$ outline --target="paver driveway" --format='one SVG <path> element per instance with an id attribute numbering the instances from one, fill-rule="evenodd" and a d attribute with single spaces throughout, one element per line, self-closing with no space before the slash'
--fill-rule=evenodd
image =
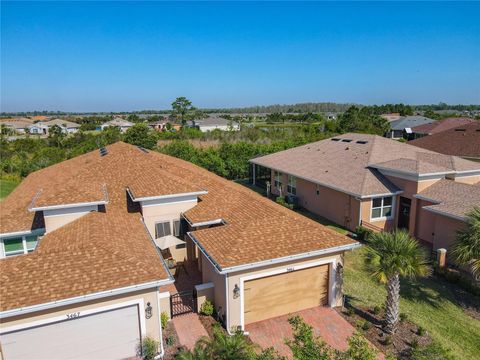
<path id="1" fill-rule="evenodd" d="M 295 315 L 300 315 L 304 321 L 313 327 L 315 336 L 320 336 L 326 343 L 335 348 L 341 350 L 345 350 L 348 346 L 347 340 L 353 333 L 355 329 L 333 309 L 328 307 L 315 307 L 290 314 L 246 325 L 246 329 L 249 333 L 251 340 L 263 348 L 273 347 L 282 355 L 287 356 L 291 356 L 291 351 L 284 343 L 285 338 L 292 338 L 292 332 L 290 324 L 288 322 L 288 318 Z"/>

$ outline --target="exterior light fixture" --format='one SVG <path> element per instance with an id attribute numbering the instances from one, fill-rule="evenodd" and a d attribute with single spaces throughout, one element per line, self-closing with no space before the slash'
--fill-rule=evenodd
<path id="1" fill-rule="evenodd" d="M 145 309 L 145 317 L 146 319 L 150 319 L 152 316 L 152 307 L 150 303 L 151 302 L 147 302 L 147 307 Z"/>
<path id="2" fill-rule="evenodd" d="M 233 298 L 235 299 L 239 298 L 240 294 L 240 289 L 236 283 L 233 290 Z"/>

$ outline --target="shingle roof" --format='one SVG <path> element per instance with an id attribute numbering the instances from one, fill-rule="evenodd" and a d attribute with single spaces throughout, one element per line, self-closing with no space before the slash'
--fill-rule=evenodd
<path id="1" fill-rule="evenodd" d="M 51 126 L 55 125 L 62 126 L 69 128 L 78 128 L 81 126 L 78 124 L 64 119 L 60 119 L 59 118 L 48 121 L 42 122 L 43 125 Z"/>
<path id="2" fill-rule="evenodd" d="M 135 125 L 133 123 L 128 121 L 121 118 L 115 118 L 103 124 L 103 126 L 112 126 L 127 127 Z"/>
<path id="3" fill-rule="evenodd" d="M 374 135 L 349 133 L 333 138 L 301 146 L 250 160 L 253 163 L 302 178 L 357 196 L 368 196 L 378 194 L 393 193 L 400 190 L 375 169 L 386 169 L 419 175 L 435 172 L 452 172 L 459 171 L 480 170 L 480 164 L 452 156 L 448 156 L 421 149 L 393 140 Z"/>
<path id="4" fill-rule="evenodd" d="M 465 125 L 427 136 L 409 142 L 407 143 L 421 148 L 439 152 L 439 153 L 458 156 L 467 157 L 480 158 L 480 121 L 476 121 L 475 123 Z"/>
<path id="5" fill-rule="evenodd" d="M 392 130 L 403 130 L 406 128 L 410 128 L 421 125 L 435 122 L 435 120 L 426 117 L 420 116 L 414 115 L 416 116 L 407 116 L 400 118 L 402 119 L 395 120 L 390 122 L 390 126 Z"/>
<path id="6" fill-rule="evenodd" d="M 480 184 L 473 185 L 461 183 L 450 180 L 440 180 L 440 181 L 432 185 L 419 193 L 419 197 L 431 200 L 436 204 L 423 207 L 430 210 L 439 212 L 458 218 L 464 218 L 467 213 L 473 210 L 475 206 L 480 206 Z"/>
<path id="7" fill-rule="evenodd" d="M 90 213 L 73 222 L 45 235 L 35 253 L 0 260 L 2 310 L 70 297 L 150 281 L 166 279 L 167 274 L 142 222 L 140 213 L 132 209 L 126 190 L 131 188 L 135 194 L 153 194 L 153 190 L 159 195 L 202 189 L 208 190 L 208 194 L 200 196 L 198 205 L 186 213 L 185 217 L 193 223 L 223 218 L 227 224 L 197 231 L 192 233 L 219 266 L 226 267 L 345 245 L 354 245 L 354 241 L 279 205 L 239 185 L 215 175 L 190 163 L 152 151 L 145 152 L 137 147 L 121 143 L 107 146 L 107 155 L 101 157 L 97 150 L 30 174 L 0 205 L 2 233 L 25 230 L 43 226 L 34 222 L 34 214 L 27 209 L 40 189 L 51 188 L 52 199 L 56 188 L 64 202 L 72 202 L 68 194 L 75 182 L 83 192 L 83 184 L 105 185 L 109 201 L 103 212 Z"/>
<path id="8" fill-rule="evenodd" d="M 424 134 L 429 134 L 429 135 L 438 133 L 447 130 L 457 127 L 469 124 L 475 122 L 476 120 L 469 118 L 445 118 L 447 119 L 439 120 L 434 122 L 413 127 L 412 130 L 413 133 Z"/>

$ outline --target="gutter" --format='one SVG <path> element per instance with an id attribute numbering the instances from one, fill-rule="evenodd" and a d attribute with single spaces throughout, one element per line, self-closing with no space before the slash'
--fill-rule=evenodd
<path id="1" fill-rule="evenodd" d="M 197 239 L 193 235 L 190 231 L 188 235 L 214 267 L 217 272 L 222 275 L 249 269 L 253 269 L 270 265 L 276 264 L 313 257 L 320 255 L 324 255 L 343 251 L 352 250 L 362 246 L 360 243 L 356 242 L 352 244 L 338 246 L 325 249 L 317 250 L 304 253 L 286 256 L 247 264 L 223 268 L 209 255 Z"/>
<path id="2" fill-rule="evenodd" d="M 128 192 L 133 202 L 138 202 L 152 200 L 168 199 L 173 198 L 188 196 L 198 196 L 208 194 L 208 191 L 204 190 L 194 192 L 184 193 L 171 194 L 165 195 L 153 196 L 136 198 L 133 193 L 133 191 L 128 188 L 127 187 L 127 192 Z"/>
<path id="3" fill-rule="evenodd" d="M 27 235 L 32 234 L 43 233 L 45 232 L 45 228 L 40 228 L 32 230 L 27 230 L 15 232 L 5 233 L 0 234 L 0 238 L 12 237 L 19 236 Z"/>
<path id="4" fill-rule="evenodd" d="M 4 311 L 0 312 L 0 319 L 18 315 L 26 314 L 38 311 L 46 310 L 54 308 L 83 302 L 93 300 L 100 299 L 113 296 L 127 293 L 151 288 L 155 287 L 155 288 L 172 283 L 170 279 L 166 280 L 159 280 L 141 284 L 128 286 L 94 293 L 45 303 L 19 308 Z"/>
<path id="5" fill-rule="evenodd" d="M 467 217 L 464 217 L 452 214 L 436 209 L 429 207 L 423 207 L 423 209 L 424 209 L 431 212 L 448 217 L 453 219 L 463 221 L 461 222 L 465 222 L 467 221 Z"/>

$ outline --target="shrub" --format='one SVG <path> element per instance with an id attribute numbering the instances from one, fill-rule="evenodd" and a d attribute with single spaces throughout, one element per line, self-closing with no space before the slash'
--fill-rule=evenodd
<path id="1" fill-rule="evenodd" d="M 293 209 L 294 205 L 292 204 L 287 203 L 285 197 L 283 196 L 279 196 L 276 198 L 276 202 L 281 205 L 287 208 L 292 209 Z"/>
<path id="2" fill-rule="evenodd" d="M 373 232 L 373 231 L 362 226 L 357 226 L 355 230 L 355 231 L 357 235 L 357 239 L 361 241 L 367 241 L 369 237 Z"/>
<path id="3" fill-rule="evenodd" d="M 408 317 L 406 313 L 400 313 L 400 322 L 405 322 L 403 321 L 407 320 Z"/>
<path id="4" fill-rule="evenodd" d="M 392 343 L 392 337 L 390 335 L 386 335 L 388 336 L 385 336 L 384 341 L 383 340 L 384 345 L 391 345 Z"/>
<path id="5" fill-rule="evenodd" d="M 369 343 L 360 333 L 356 332 L 352 336 L 348 338 L 348 342 L 349 346 L 347 351 L 343 354 L 342 359 L 363 360 L 376 360 L 377 351 L 371 347 Z"/>
<path id="6" fill-rule="evenodd" d="M 167 345 L 170 346 L 174 345 L 175 341 L 174 337 L 171 335 L 167 337 L 166 342 Z"/>
<path id="7" fill-rule="evenodd" d="M 352 307 L 348 307 L 345 312 L 347 316 L 353 316 L 354 314 L 354 309 Z"/>
<path id="8" fill-rule="evenodd" d="M 410 345 L 412 349 L 417 349 L 419 346 L 419 342 L 417 338 L 415 338 L 411 341 Z"/>
<path id="9" fill-rule="evenodd" d="M 417 334 L 420 336 L 422 336 L 426 334 L 426 329 L 421 326 L 419 326 L 417 330 Z"/>
<path id="10" fill-rule="evenodd" d="M 370 328 L 370 323 L 366 320 L 360 320 L 356 322 L 356 326 L 358 330 L 359 329 L 366 331 Z"/>
<path id="11" fill-rule="evenodd" d="M 201 305 L 200 312 L 201 314 L 207 316 L 212 316 L 214 311 L 214 307 L 213 303 L 208 300 L 207 300 Z"/>
<path id="12" fill-rule="evenodd" d="M 143 360 L 153 360 L 157 354 L 158 350 L 159 342 L 152 338 L 147 336 L 147 337 L 143 338 L 143 339 L 140 346 L 140 354 Z"/>
<path id="13" fill-rule="evenodd" d="M 376 315 L 380 314 L 381 310 L 381 307 L 379 306 L 374 306 L 373 311 L 374 314 Z"/>
<path id="14" fill-rule="evenodd" d="M 161 314 L 161 325 L 162 329 L 165 329 L 167 325 L 169 318 L 168 314 L 164 311 L 162 311 Z"/>

